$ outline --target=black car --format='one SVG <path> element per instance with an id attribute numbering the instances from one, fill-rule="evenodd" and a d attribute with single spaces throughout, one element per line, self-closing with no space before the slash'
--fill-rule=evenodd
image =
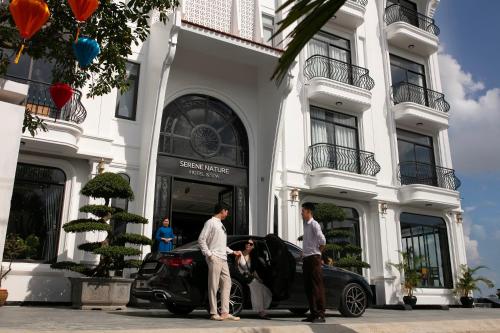
<path id="1" fill-rule="evenodd" d="M 163 302 L 171 313 L 185 315 L 197 308 L 208 309 L 207 286 L 208 267 L 197 243 L 193 242 L 180 247 L 165 255 L 154 253 L 147 255 L 132 286 L 132 296 L 156 302 Z M 252 260 L 260 277 L 273 293 L 272 309 L 287 309 L 298 315 L 304 315 L 308 310 L 308 304 L 303 285 L 302 266 L 302 250 L 293 244 L 283 241 L 276 237 L 228 236 L 228 246 L 234 250 L 244 250 L 246 241 L 251 238 L 255 244 Z M 327 308 L 339 310 L 343 316 L 356 317 L 361 316 L 372 299 L 372 293 L 369 285 L 362 276 L 343 269 L 323 265 Z M 232 283 L 230 298 L 230 312 L 236 316 L 244 309 L 251 309 L 250 292 L 235 264 L 233 255 L 228 257 Z"/>

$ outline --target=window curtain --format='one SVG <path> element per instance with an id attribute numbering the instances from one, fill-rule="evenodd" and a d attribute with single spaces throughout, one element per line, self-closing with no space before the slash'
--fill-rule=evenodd
<path id="1" fill-rule="evenodd" d="M 43 222 L 46 232 L 45 242 L 43 242 L 43 261 L 49 262 L 57 257 L 58 243 L 57 245 L 58 237 L 58 222 L 60 210 L 61 210 L 62 196 L 64 188 L 61 186 L 48 186 L 44 191 L 44 207 L 45 213 L 43 217 Z"/>
<path id="2" fill-rule="evenodd" d="M 311 108 L 311 114 L 312 140 L 312 144 L 325 143 L 329 143 L 334 144 L 333 136 L 331 134 L 329 135 L 327 127 L 329 125 L 323 120 L 326 120 L 326 115 L 324 111 Z"/>

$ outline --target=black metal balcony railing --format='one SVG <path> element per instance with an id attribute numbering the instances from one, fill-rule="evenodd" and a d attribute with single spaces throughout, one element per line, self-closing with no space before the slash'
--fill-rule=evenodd
<path id="1" fill-rule="evenodd" d="M 364 68 L 360 67 L 338 60 L 321 55 L 314 55 L 307 59 L 304 69 L 304 76 L 309 80 L 316 77 L 322 77 L 341 82 L 364 89 L 369 90 L 373 89 L 375 82 L 369 75 L 369 70 Z"/>
<path id="2" fill-rule="evenodd" d="M 28 84 L 28 92 L 25 104 L 27 110 L 35 115 L 47 117 L 56 120 L 62 120 L 79 124 L 83 122 L 86 118 L 87 114 L 85 107 L 82 105 L 81 100 L 82 94 L 79 90 L 73 89 L 73 95 L 66 105 L 59 111 L 57 109 L 51 98 L 49 89 L 51 85 L 46 83 L 18 78 L 17 77 L 5 76 L 6 79 Z"/>
<path id="3" fill-rule="evenodd" d="M 350 172 L 360 174 L 374 176 L 380 171 L 380 165 L 375 161 L 374 154 L 369 152 L 335 145 L 326 143 L 319 143 L 310 146 L 306 161 L 311 170 L 322 168 L 326 168 Z"/>
<path id="4" fill-rule="evenodd" d="M 445 99 L 444 94 L 435 91 L 413 84 L 406 82 L 401 82 L 392 86 L 393 97 L 393 101 L 395 105 L 400 103 L 407 102 L 411 102 L 427 106 L 436 110 L 444 112 L 448 112 L 450 108 L 449 103 Z"/>
<path id="5" fill-rule="evenodd" d="M 368 2 L 368 0 L 348 0 L 356 3 L 357 3 L 365 7 L 366 7 L 366 6 Z"/>
<path id="6" fill-rule="evenodd" d="M 417 27 L 421 29 L 437 36 L 440 34 L 440 28 L 435 24 L 435 20 L 419 13 L 414 10 L 398 4 L 394 4 L 389 6 L 385 10 L 385 21 L 387 25 L 397 22 L 405 22 Z"/>
<path id="7" fill-rule="evenodd" d="M 402 185 L 420 184 L 433 186 L 453 190 L 457 190 L 461 185 L 461 181 L 455 176 L 455 170 L 442 167 L 426 163 L 411 161 L 407 162 L 401 162 L 399 165 L 399 179 Z"/>

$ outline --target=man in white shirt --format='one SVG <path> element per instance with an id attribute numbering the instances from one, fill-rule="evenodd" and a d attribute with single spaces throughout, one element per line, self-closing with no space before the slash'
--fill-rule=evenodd
<path id="1" fill-rule="evenodd" d="M 325 292 L 323 278 L 322 264 L 321 255 L 325 247 L 326 239 L 318 222 L 314 220 L 313 213 L 315 205 L 307 202 L 302 205 L 302 215 L 304 222 L 303 249 L 303 267 L 304 287 L 309 303 L 310 314 L 303 322 L 321 323 L 325 323 Z"/>
<path id="2" fill-rule="evenodd" d="M 219 321 L 226 320 L 240 320 L 239 317 L 232 316 L 229 312 L 229 300 L 231 285 L 231 281 L 229 269 L 227 262 L 227 255 L 232 254 L 237 256 L 241 256 L 241 251 L 232 251 L 227 245 L 227 237 L 226 230 L 222 222 L 229 214 L 228 206 L 217 204 L 214 209 L 214 216 L 206 222 L 198 240 L 201 250 L 206 259 L 209 268 L 208 277 L 208 295 L 210 307 L 211 320 L 215 320 Z M 217 309 L 217 292 L 220 288 L 221 292 L 221 314 L 219 315 Z"/>

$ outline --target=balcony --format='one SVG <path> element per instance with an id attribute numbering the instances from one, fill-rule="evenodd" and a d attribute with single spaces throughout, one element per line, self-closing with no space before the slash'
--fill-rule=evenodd
<path id="1" fill-rule="evenodd" d="M 329 195 L 349 195 L 350 198 L 370 198 L 377 195 L 376 186 L 377 181 L 375 176 L 380 170 L 380 166 L 376 161 L 373 153 L 326 143 L 321 143 L 310 146 L 306 161 L 311 170 L 309 174 L 310 178 L 310 188 L 316 191 L 314 193 L 321 193 Z"/>
<path id="2" fill-rule="evenodd" d="M 309 58 L 306 61 L 303 73 L 307 81 L 307 92 L 310 99 L 326 106 L 331 105 L 335 105 L 336 109 L 357 112 L 362 112 L 370 108 L 371 104 L 371 90 L 375 85 L 374 81 L 369 74 L 369 70 L 355 65 L 321 55 L 314 55 Z"/>
<path id="3" fill-rule="evenodd" d="M 394 4 L 385 9 L 385 21 L 387 25 L 385 29 L 388 42 L 392 45 L 404 49 L 409 49 L 413 52 L 422 56 L 428 56 L 434 53 L 438 50 L 438 36 L 440 31 L 434 20 L 411 9 L 405 7 L 398 4 Z"/>
<path id="4" fill-rule="evenodd" d="M 444 94 L 416 85 L 406 82 L 401 82 L 392 86 L 392 95 L 394 106 L 392 107 L 395 117 L 397 123 L 406 126 L 416 128 L 416 127 L 431 130 L 436 130 L 448 128 L 448 124 L 450 105 L 445 99 Z"/>
<path id="5" fill-rule="evenodd" d="M 337 24 L 350 29 L 355 29 L 363 24 L 366 7 L 368 0 L 347 0 L 342 7 L 338 10 L 333 19 L 333 23 Z"/>
<path id="6" fill-rule="evenodd" d="M 76 153 L 78 148 L 77 144 L 83 130 L 79 125 L 85 120 L 87 113 L 85 108 L 81 102 L 82 93 L 77 90 L 73 90 L 73 95 L 70 101 L 59 111 L 55 106 L 49 93 L 50 84 L 35 81 L 9 77 L 9 79 L 28 84 L 28 94 L 25 103 L 26 110 L 39 117 L 44 119 L 48 130 L 47 132 L 39 131 L 37 135 L 33 138 L 28 134 L 23 135 L 24 149 L 29 150 L 60 154 Z"/>
<path id="7" fill-rule="evenodd" d="M 444 209 L 447 208 L 458 208 L 460 205 L 459 193 L 457 191 L 461 184 L 460 180 L 456 176 L 454 170 L 426 163 L 412 161 L 410 162 L 401 162 L 399 165 L 399 172 L 398 176 L 402 187 L 399 189 L 400 201 L 404 204 Z"/>

